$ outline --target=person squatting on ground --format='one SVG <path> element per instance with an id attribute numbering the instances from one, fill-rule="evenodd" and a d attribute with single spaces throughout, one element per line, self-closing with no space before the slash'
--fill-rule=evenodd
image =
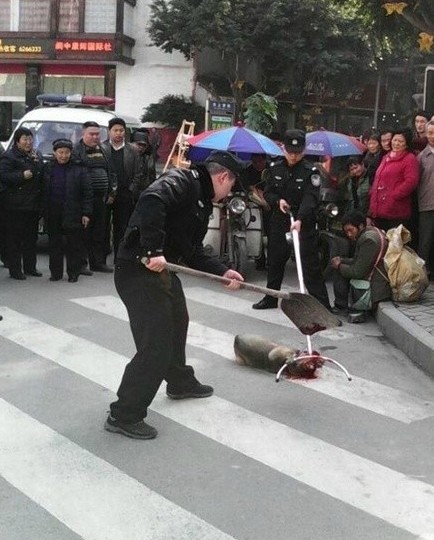
<path id="1" fill-rule="evenodd" d="M 374 310 L 380 301 L 390 299 L 391 292 L 384 264 L 384 256 L 387 250 L 388 243 L 383 231 L 375 227 L 366 225 L 366 216 L 358 210 L 351 210 L 344 215 L 342 219 L 343 231 L 350 241 L 355 242 L 354 256 L 350 258 L 342 258 L 338 256 L 331 259 L 331 264 L 334 269 L 333 283 L 335 298 L 335 306 L 333 310 L 336 314 L 347 315 L 349 307 L 350 283 L 350 279 L 370 280 L 372 304 Z"/>
<path id="2" fill-rule="evenodd" d="M 134 186 L 140 182 L 141 168 L 141 158 L 134 147 L 129 143 L 125 141 L 126 129 L 126 122 L 121 118 L 111 118 L 108 124 L 109 132 L 109 139 L 103 142 L 101 146 L 102 150 L 109 156 L 111 167 L 117 179 L 117 189 L 113 204 L 106 207 L 106 243 L 109 249 L 105 248 L 107 252 L 110 252 L 110 246 L 111 232 L 113 232 L 113 243 L 114 259 L 116 260 L 117 252 L 120 241 L 124 234 L 134 207 L 132 191 Z"/>
<path id="3" fill-rule="evenodd" d="M 92 187 L 85 168 L 81 162 L 71 159 L 73 144 L 69 139 L 58 139 L 53 142 L 53 160 L 47 164 L 45 172 L 46 193 L 45 204 L 45 216 L 49 240 L 49 266 L 51 274 L 50 281 L 58 281 L 62 279 L 64 270 L 63 259 L 66 255 L 66 268 L 69 282 L 77 282 L 80 273 L 82 252 L 82 230 L 88 226 L 92 214 L 93 198 Z"/>
<path id="4" fill-rule="evenodd" d="M 33 148 L 33 134 L 28 128 L 19 128 L 14 132 L 12 148 L 1 155 L 0 160 L 0 178 L 5 188 L 3 193 L 6 218 L 6 255 L 10 276 L 16 280 L 25 280 L 27 275 L 38 277 L 43 276 L 36 268 L 37 257 L 36 248 L 38 233 L 38 227 L 43 208 L 44 186 L 42 155 Z"/>
<path id="5" fill-rule="evenodd" d="M 147 414 L 147 410 L 163 380 L 167 382 L 166 394 L 173 399 L 210 397 L 214 388 L 199 383 L 191 366 L 186 365 L 186 341 L 189 318 L 181 282 L 176 274 L 166 270 L 166 261 L 187 265 L 197 269 L 230 278 L 229 289 L 237 289 L 243 279 L 240 274 L 224 265 L 216 258 L 205 254 L 202 242 L 207 230 L 209 218 L 213 208 L 212 203 L 220 201 L 228 195 L 243 167 L 243 162 L 227 152 L 213 152 L 204 164 L 195 166 L 191 170 L 171 169 L 152 184 L 142 193 L 130 219 L 126 233 L 120 245 L 115 270 L 115 287 L 127 309 L 137 352 L 126 368 L 117 395 L 119 399 L 110 405 L 110 413 L 105 424 L 105 430 L 140 439 L 149 439 L 157 436 L 157 430 L 143 421 Z"/>
<path id="6" fill-rule="evenodd" d="M 300 234 L 300 250 L 302 266 L 306 287 L 310 294 L 319 300 L 327 309 L 331 309 L 327 291 L 322 275 L 318 252 L 319 241 L 316 223 L 321 181 L 320 172 L 302 157 L 305 146 L 305 133 L 300 130 L 288 130 L 283 139 L 285 159 L 272 163 L 266 171 L 266 182 L 264 196 L 271 209 L 271 214 L 268 239 L 268 262 L 267 287 L 272 289 L 279 290 L 283 281 L 285 266 L 292 252 L 292 248 L 288 244 L 285 237 L 287 231 L 296 229 Z M 252 305 L 253 309 L 268 309 L 277 307 L 277 299 L 266 295 L 263 299 Z M 294 215 L 295 223 L 291 225 L 288 209 Z"/>
<path id="7" fill-rule="evenodd" d="M 87 170 L 93 191 L 93 211 L 92 218 L 84 234 L 89 260 L 90 270 L 109 273 L 113 271 L 106 263 L 106 248 L 105 241 L 107 205 L 113 204 L 116 192 L 116 177 L 111 166 L 109 153 L 100 146 L 100 126 L 95 121 L 84 122 L 82 139 L 76 144 L 73 150 L 74 158 L 82 161 Z M 82 255 L 82 267 L 85 262 L 86 257 Z M 89 275 L 88 269 L 80 272 Z"/>

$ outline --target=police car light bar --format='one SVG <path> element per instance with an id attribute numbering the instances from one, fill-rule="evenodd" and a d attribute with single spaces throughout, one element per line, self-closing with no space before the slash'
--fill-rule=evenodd
<path id="1" fill-rule="evenodd" d="M 42 104 L 75 104 L 92 105 L 109 106 L 114 105 L 115 99 L 110 97 L 102 96 L 90 96 L 79 94 L 68 95 L 60 94 L 41 94 L 37 96 L 37 100 Z"/>

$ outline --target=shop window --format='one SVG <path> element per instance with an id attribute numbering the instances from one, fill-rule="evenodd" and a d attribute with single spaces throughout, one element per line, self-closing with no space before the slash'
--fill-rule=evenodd
<path id="1" fill-rule="evenodd" d="M 45 75 L 43 78 L 43 93 L 70 94 L 101 95 L 104 95 L 104 76 L 75 76 Z"/>
<path id="2" fill-rule="evenodd" d="M 85 7 L 85 33 L 115 33 L 116 29 L 116 12 L 117 4 L 116 0 L 86 0 Z"/>
<path id="3" fill-rule="evenodd" d="M 3 0 L 0 3 L 0 31 L 20 31 L 27 32 L 31 31 L 38 32 L 48 32 L 50 28 L 50 0 L 11 0 L 7 1 Z"/>
<path id="4" fill-rule="evenodd" d="M 25 101 L 25 73 L 2 73 L 0 76 L 0 101 Z"/>
<path id="5" fill-rule="evenodd" d="M 79 26 L 79 14 L 80 0 L 60 0 L 59 7 L 59 18 L 58 31 L 61 33 L 71 33 L 80 31 Z"/>

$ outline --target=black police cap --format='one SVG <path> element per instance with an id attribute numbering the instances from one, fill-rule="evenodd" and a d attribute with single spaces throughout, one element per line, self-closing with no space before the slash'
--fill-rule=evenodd
<path id="1" fill-rule="evenodd" d="M 298 129 L 292 130 L 287 130 L 283 138 L 283 141 L 285 148 L 288 152 L 301 152 L 304 150 L 306 143 L 306 139 L 305 132 Z"/>

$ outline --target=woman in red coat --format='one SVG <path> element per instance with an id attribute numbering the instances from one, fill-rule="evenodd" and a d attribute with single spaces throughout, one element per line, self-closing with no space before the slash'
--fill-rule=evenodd
<path id="1" fill-rule="evenodd" d="M 392 150 L 384 156 L 376 172 L 373 184 L 370 193 L 370 200 L 369 215 L 380 229 L 386 230 L 402 224 L 408 228 L 412 212 L 412 194 L 418 186 L 420 171 L 418 160 L 411 150 L 412 133 L 407 129 L 394 130 L 391 143 Z"/>

